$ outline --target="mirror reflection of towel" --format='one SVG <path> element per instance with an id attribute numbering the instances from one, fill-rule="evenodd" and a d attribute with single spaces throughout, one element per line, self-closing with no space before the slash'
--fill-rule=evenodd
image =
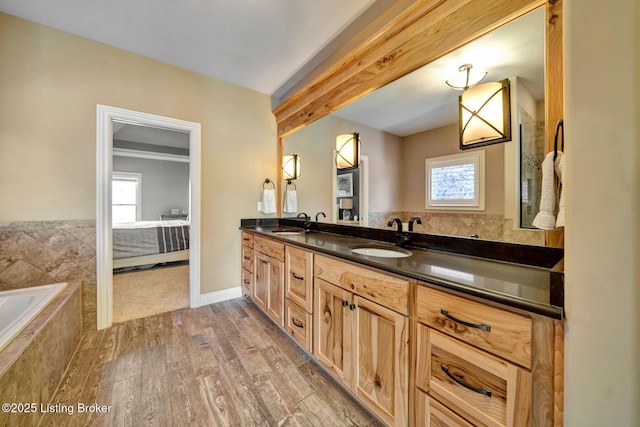
<path id="1" fill-rule="evenodd" d="M 297 206 L 297 194 L 296 190 L 288 190 L 285 192 L 284 203 L 284 207 L 283 212 L 288 213 L 296 213 L 298 209 Z"/>
<path id="2" fill-rule="evenodd" d="M 275 189 L 263 189 L 263 199 L 262 201 L 263 205 L 262 213 L 269 214 L 276 213 Z"/>

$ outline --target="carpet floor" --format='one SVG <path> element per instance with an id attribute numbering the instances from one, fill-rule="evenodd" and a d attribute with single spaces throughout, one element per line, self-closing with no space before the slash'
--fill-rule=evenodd
<path id="1" fill-rule="evenodd" d="M 150 316 L 161 313 L 189 307 L 189 265 L 180 265 L 179 266 L 161 267 L 145 270 L 114 274 L 113 279 L 113 322 L 117 323 Z"/>

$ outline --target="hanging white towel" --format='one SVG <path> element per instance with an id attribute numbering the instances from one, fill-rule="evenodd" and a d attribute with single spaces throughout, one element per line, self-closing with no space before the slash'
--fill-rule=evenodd
<path id="1" fill-rule="evenodd" d="M 262 202 L 263 206 L 262 213 L 269 214 L 276 213 L 276 206 L 275 189 L 263 189 L 263 198 Z"/>
<path id="2" fill-rule="evenodd" d="M 298 209 L 297 204 L 297 194 L 296 190 L 292 189 L 288 189 L 285 192 L 284 203 L 284 207 L 283 212 L 288 213 L 296 213 Z"/>
<path id="3" fill-rule="evenodd" d="M 557 152 L 557 157 L 555 161 L 555 172 L 558 177 L 559 182 L 561 186 L 560 192 L 559 205 L 558 212 L 555 224 L 556 227 L 563 227 L 565 224 L 565 203 L 564 199 L 565 193 L 563 183 L 564 163 L 564 154 L 560 151 Z"/>
<path id="4" fill-rule="evenodd" d="M 554 214 L 555 202 L 556 204 L 555 187 L 554 152 L 549 152 L 546 156 L 542 164 L 542 186 L 541 193 L 540 210 L 534 219 L 532 225 L 538 228 L 546 230 L 550 230 L 554 229 L 556 220 Z"/>

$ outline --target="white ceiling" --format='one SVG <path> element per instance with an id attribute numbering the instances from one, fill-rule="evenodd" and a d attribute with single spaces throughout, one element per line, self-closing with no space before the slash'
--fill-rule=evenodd
<path id="1" fill-rule="evenodd" d="M 458 97 L 460 92 L 447 86 L 444 82 L 457 73 L 460 65 L 470 63 L 476 68 L 481 68 L 488 72 L 484 81 L 496 81 L 517 76 L 538 102 L 544 99 L 544 9 L 540 8 L 454 51 L 338 110 L 333 115 L 403 137 L 457 122 L 458 118 Z"/>
<path id="2" fill-rule="evenodd" d="M 113 122 L 113 139 L 130 142 L 166 146 L 177 148 L 189 149 L 189 132 L 184 132 L 141 125 L 124 123 L 118 122 Z"/>
<path id="3" fill-rule="evenodd" d="M 0 0 L 0 11 L 171 64 L 271 95 L 374 2 L 373 0 L 161 0 Z"/>

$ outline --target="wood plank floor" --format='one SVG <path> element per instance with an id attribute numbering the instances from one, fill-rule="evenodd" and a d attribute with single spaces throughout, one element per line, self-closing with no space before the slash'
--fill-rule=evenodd
<path id="1" fill-rule="evenodd" d="M 343 390 L 312 360 L 303 352 L 252 303 L 242 298 L 193 309 L 184 309 L 126 322 L 85 335 L 51 403 L 59 408 L 73 407 L 73 415 L 63 412 L 45 414 L 41 425 L 48 426 L 188 426 L 356 426 L 381 425 L 376 419 Z M 85 412 L 78 413 L 78 404 L 111 406 L 108 413 Z"/>

